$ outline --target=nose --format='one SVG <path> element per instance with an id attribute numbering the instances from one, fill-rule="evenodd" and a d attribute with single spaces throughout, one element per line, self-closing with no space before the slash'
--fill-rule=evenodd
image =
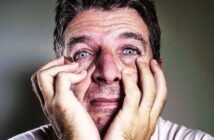
<path id="1" fill-rule="evenodd" d="M 97 57 L 96 68 L 92 76 L 94 81 L 99 84 L 102 83 L 108 84 L 112 84 L 121 80 L 121 73 L 118 66 L 117 65 L 116 60 L 111 52 L 110 52 L 104 51 L 106 52 L 101 52 L 98 58 Z"/>

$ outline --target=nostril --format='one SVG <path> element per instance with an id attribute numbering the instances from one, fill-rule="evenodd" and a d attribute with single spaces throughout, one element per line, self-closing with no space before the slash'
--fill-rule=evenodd
<path id="1" fill-rule="evenodd" d="M 96 80 L 100 82 L 106 82 L 106 80 L 105 79 L 101 77 L 97 77 Z"/>
<path id="2" fill-rule="evenodd" d="M 116 82 L 120 80 L 118 77 L 113 80 L 115 82 Z"/>

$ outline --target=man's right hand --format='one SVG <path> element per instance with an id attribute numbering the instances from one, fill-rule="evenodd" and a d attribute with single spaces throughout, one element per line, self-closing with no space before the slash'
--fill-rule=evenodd
<path id="1" fill-rule="evenodd" d="M 73 93 L 71 86 L 80 82 L 85 79 L 87 75 L 87 71 L 82 71 L 77 73 L 79 67 L 78 63 L 65 64 L 64 56 L 48 63 L 41 68 L 33 75 L 31 79 L 34 90 L 39 99 L 43 109 L 48 119 L 54 128 L 55 132 L 59 139 L 80 140 L 84 140 L 89 138 L 95 140 L 99 140 L 100 138 L 99 133 L 96 126 L 88 113 L 84 108 L 80 101 L 76 98 L 75 94 L 79 93 Z"/>

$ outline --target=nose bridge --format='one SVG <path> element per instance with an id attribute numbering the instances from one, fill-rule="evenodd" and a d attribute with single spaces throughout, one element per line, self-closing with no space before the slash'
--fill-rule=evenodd
<path id="1" fill-rule="evenodd" d="M 102 52 L 101 53 L 99 57 L 98 56 L 97 64 L 95 72 L 95 77 L 96 81 L 101 82 L 99 81 L 105 82 L 109 84 L 113 83 L 120 80 L 121 78 L 121 73 L 119 69 L 119 67 L 117 63 L 117 60 L 113 54 L 113 52 L 106 50 Z"/>
<path id="2" fill-rule="evenodd" d="M 102 53 L 100 57 L 101 57 L 101 64 L 102 64 L 104 69 L 102 70 L 107 70 L 112 68 L 116 68 L 117 66 L 116 62 L 114 61 L 116 61 L 112 53 L 110 52 L 105 51 L 105 52 Z"/>

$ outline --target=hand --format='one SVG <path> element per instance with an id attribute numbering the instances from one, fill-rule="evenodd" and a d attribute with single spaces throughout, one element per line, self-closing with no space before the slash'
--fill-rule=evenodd
<path id="1" fill-rule="evenodd" d="M 47 64 L 37 71 L 32 77 L 32 82 L 33 88 L 35 92 L 39 99 L 43 109 L 48 119 L 52 125 L 59 139 L 80 140 L 85 140 L 89 138 L 96 140 L 100 139 L 99 133 L 93 121 L 88 113 L 84 108 L 80 102 L 81 99 L 77 99 L 75 95 L 79 93 L 73 93 L 71 86 L 80 82 L 87 77 L 87 72 L 83 71 L 78 73 L 77 72 L 79 66 L 78 63 L 64 64 L 64 57 L 60 58 L 52 61 Z"/>
<path id="2" fill-rule="evenodd" d="M 152 60 L 150 66 L 151 64 L 151 71 L 149 65 L 144 62 L 142 58 L 137 59 L 137 66 L 139 71 L 140 79 L 140 89 L 137 85 L 133 77 L 128 71 L 124 70 L 122 73 L 122 80 L 124 87 L 125 93 L 125 97 L 122 109 L 120 110 L 110 126 L 103 140 L 150 140 L 151 137 L 155 129 L 156 123 L 162 110 L 166 100 L 167 96 L 167 90 L 166 83 L 163 72 L 159 66 L 156 60 Z"/>

